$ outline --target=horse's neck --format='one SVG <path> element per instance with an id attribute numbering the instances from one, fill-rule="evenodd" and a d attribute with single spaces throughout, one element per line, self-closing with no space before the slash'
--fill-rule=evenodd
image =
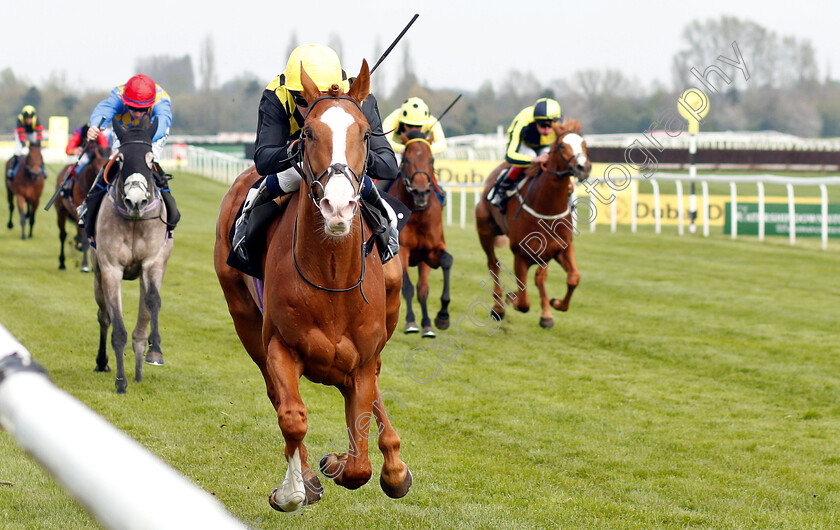
<path id="1" fill-rule="evenodd" d="M 294 253 L 298 264 L 306 263 L 307 276 L 311 275 L 327 280 L 359 275 L 362 257 L 362 232 L 360 224 L 364 223 L 360 212 L 357 212 L 353 220 L 353 227 L 350 235 L 339 241 L 332 239 L 324 234 L 324 222 L 315 205 L 308 195 L 309 190 L 304 185 L 299 192 L 299 200 L 295 222 L 296 226 L 295 230 Z M 365 234 L 370 235 L 370 231 L 366 229 Z"/>
<path id="2" fill-rule="evenodd" d="M 525 183 L 526 193 L 524 194 L 526 203 L 531 207 L 542 213 L 557 213 L 566 209 L 568 205 L 569 193 L 569 182 L 568 178 L 558 178 L 553 175 L 547 173 L 543 173 L 531 178 L 531 181 Z"/>

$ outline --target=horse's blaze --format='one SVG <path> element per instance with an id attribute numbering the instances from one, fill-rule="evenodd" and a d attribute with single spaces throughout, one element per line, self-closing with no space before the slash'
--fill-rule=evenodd
<path id="1" fill-rule="evenodd" d="M 343 174 L 332 174 L 324 188 L 324 196 L 320 203 L 320 209 L 325 221 L 325 233 L 337 237 L 342 237 L 349 234 L 356 211 L 355 189 L 351 183 Z M 346 111 L 339 107 L 331 107 L 321 117 L 321 121 L 330 128 L 332 135 L 332 155 L 330 165 L 348 165 L 346 150 L 348 145 L 347 138 L 350 128 L 355 122 L 354 118 Z"/>

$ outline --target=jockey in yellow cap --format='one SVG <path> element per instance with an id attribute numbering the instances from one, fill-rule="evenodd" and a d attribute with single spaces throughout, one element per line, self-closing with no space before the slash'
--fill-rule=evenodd
<path id="1" fill-rule="evenodd" d="M 404 101 L 400 108 L 396 109 L 383 120 L 383 130 L 388 134 L 387 138 L 395 153 L 402 154 L 404 150 L 404 141 L 403 136 L 412 130 L 419 130 L 430 139 L 432 153 L 437 154 L 444 151 L 447 146 L 445 137 L 442 127 L 437 119 L 430 114 L 427 104 L 420 97 L 410 97 Z"/>

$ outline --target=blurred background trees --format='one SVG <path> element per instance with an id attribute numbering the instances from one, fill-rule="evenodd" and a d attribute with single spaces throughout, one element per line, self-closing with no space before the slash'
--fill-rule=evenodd
<path id="1" fill-rule="evenodd" d="M 463 97 L 441 122 L 448 135 L 495 132 L 499 124 L 506 128 L 517 112 L 540 97 L 553 97 L 561 103 L 564 115 L 580 119 L 587 133 L 635 133 L 644 131 L 665 110 L 671 110 L 680 92 L 691 87 L 703 88 L 691 71 L 692 67 L 701 72 L 711 65 L 718 65 L 733 81 L 729 85 L 713 79 L 720 92 L 710 93 L 712 108 L 703 130 L 775 130 L 803 136 L 840 136 L 840 84 L 826 72 L 820 73 L 811 41 L 777 34 L 752 21 L 725 16 L 715 19 L 697 20 L 684 27 L 679 48 L 672 58 L 672 86 L 633 77 L 616 70 L 586 70 L 542 84 L 532 71 L 493 72 L 472 91 L 429 86 L 415 69 L 412 46 L 403 41 L 387 60 L 400 66 L 376 71 L 371 82 L 383 118 L 410 96 L 422 96 L 437 117 L 461 92 Z M 136 60 L 135 69 L 148 74 L 172 95 L 175 117 L 171 134 L 206 134 L 255 131 L 259 99 L 270 79 L 261 79 L 249 72 L 219 84 L 212 37 L 208 36 L 202 42 L 200 54 L 195 65 L 191 57 L 151 56 Z M 53 115 L 70 116 L 71 129 L 86 121 L 95 105 L 107 95 L 107 91 L 81 93 L 68 83 L 65 73 L 55 73 L 41 85 L 36 87 L 7 68 L 0 72 L 0 131 L 10 133 L 22 105 L 34 104 L 43 118 Z M 748 69 L 750 80 L 745 80 L 742 72 L 717 60 L 722 55 L 734 60 L 733 41 L 737 43 Z M 340 35 L 332 33 L 328 43 L 341 55 L 343 47 Z M 384 48 L 377 38 L 370 60 L 378 58 Z M 289 53 L 299 42 L 293 31 L 287 46 Z M 359 65 L 345 60 L 345 67 L 351 75 Z"/>

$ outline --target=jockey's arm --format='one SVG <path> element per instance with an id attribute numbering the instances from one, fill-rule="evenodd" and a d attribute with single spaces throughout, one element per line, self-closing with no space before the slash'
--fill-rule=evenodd
<path id="1" fill-rule="evenodd" d="M 88 140 L 92 141 L 98 137 L 100 130 L 97 126 L 102 122 L 104 127 L 109 127 L 111 121 L 123 107 L 119 87 L 114 87 L 107 98 L 103 100 L 94 108 L 88 122 L 90 125 L 88 132 Z"/>
<path id="2" fill-rule="evenodd" d="M 444 132 L 442 126 L 439 121 L 433 117 L 429 117 L 436 122 L 429 132 L 426 133 L 427 137 L 431 134 L 433 141 L 431 145 L 431 151 L 433 155 L 438 154 L 446 150 L 447 144 Z"/>
<path id="3" fill-rule="evenodd" d="M 522 133 L 525 126 L 527 125 L 518 120 L 516 120 L 512 125 L 509 134 L 508 144 L 505 155 L 505 161 L 514 166 L 524 167 L 531 163 L 531 157 L 518 152 L 522 141 Z"/>
<path id="4" fill-rule="evenodd" d="M 259 106 L 255 151 L 254 160 L 257 171 L 260 175 L 268 175 L 282 171 L 291 167 L 291 163 L 284 161 L 290 157 L 289 149 L 291 142 L 289 121 L 290 117 L 277 98 L 273 90 L 266 89 L 263 93 Z"/>
<path id="5" fill-rule="evenodd" d="M 382 129 L 387 135 L 387 139 L 393 151 L 400 154 L 404 152 L 405 147 L 403 144 L 398 131 L 400 122 L 399 119 L 399 115 L 402 110 L 398 108 L 385 118 L 382 123 Z"/>
<path id="6" fill-rule="evenodd" d="M 35 127 L 36 137 L 37 142 L 41 142 L 43 138 L 43 126 L 39 122 Z"/>
<path id="7" fill-rule="evenodd" d="M 72 135 L 66 146 L 65 151 L 67 155 L 74 155 L 76 148 L 80 146 L 82 139 L 79 131 L 75 130 Z"/>
<path id="8" fill-rule="evenodd" d="M 154 103 L 150 118 L 153 119 L 158 118 L 158 124 L 157 129 L 152 139 L 153 142 L 156 142 L 168 135 L 172 120 L 172 116 L 171 101 L 167 93 L 162 89 L 158 94 L 159 100 Z"/>
<path id="9" fill-rule="evenodd" d="M 371 93 L 364 101 L 362 105 L 362 112 L 368 120 L 372 133 L 370 140 L 370 148 L 367 163 L 367 173 L 371 178 L 390 181 L 396 178 L 399 170 L 394 153 L 390 143 L 383 135 L 383 128 L 376 99 Z"/>

